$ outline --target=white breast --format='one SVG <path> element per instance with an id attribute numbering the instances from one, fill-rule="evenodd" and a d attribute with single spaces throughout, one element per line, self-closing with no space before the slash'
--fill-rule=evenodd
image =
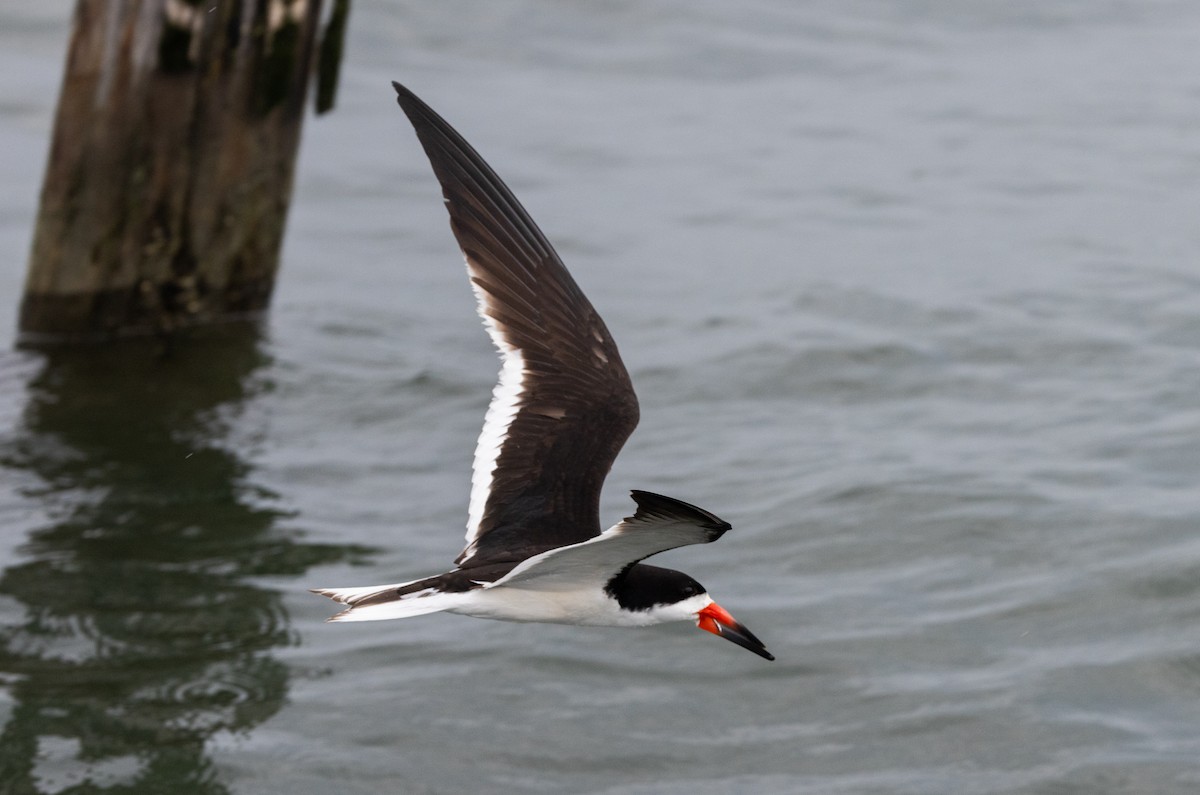
<path id="1" fill-rule="evenodd" d="M 463 595 L 462 601 L 447 611 L 474 617 L 510 621 L 571 624 L 576 625 L 637 627 L 677 621 L 696 620 L 696 614 L 713 601 L 705 594 L 700 594 L 677 604 L 656 606 L 648 610 L 632 611 L 622 609 L 617 601 L 602 590 L 595 588 L 559 591 L 532 590 L 500 586 L 473 591 Z"/>

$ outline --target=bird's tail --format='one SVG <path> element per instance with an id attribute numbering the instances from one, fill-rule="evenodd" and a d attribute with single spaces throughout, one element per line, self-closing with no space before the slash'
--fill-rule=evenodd
<path id="1" fill-rule="evenodd" d="M 443 592 L 434 587 L 421 587 L 422 580 L 398 584 L 341 588 L 309 589 L 314 593 L 330 598 L 349 607 L 326 620 L 332 622 L 383 620 L 410 617 L 448 610 L 458 606 L 463 594 Z"/>

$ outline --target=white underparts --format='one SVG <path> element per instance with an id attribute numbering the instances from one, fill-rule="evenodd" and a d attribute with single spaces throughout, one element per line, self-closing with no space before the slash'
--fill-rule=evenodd
<path id="1" fill-rule="evenodd" d="M 700 610 L 713 602 L 707 594 L 700 594 L 675 604 L 655 606 L 647 610 L 623 610 L 612 597 L 590 583 L 588 587 L 565 591 L 550 591 L 505 587 L 482 588 L 460 593 L 445 593 L 430 589 L 406 595 L 393 601 L 352 607 L 328 620 L 338 622 L 367 621 L 406 618 L 438 612 L 448 612 L 493 620 L 580 625 L 638 627 L 680 621 L 695 621 Z M 366 589 L 351 588 L 319 591 L 328 596 L 358 592 Z"/>

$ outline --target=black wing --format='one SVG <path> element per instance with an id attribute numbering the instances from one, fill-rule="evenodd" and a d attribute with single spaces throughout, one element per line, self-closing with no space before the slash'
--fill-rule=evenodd
<path id="1" fill-rule="evenodd" d="M 519 585 L 527 590 L 549 590 L 570 589 L 598 578 L 601 583 L 606 583 L 627 571 L 636 563 L 658 553 L 686 545 L 713 542 L 731 528 L 730 524 L 710 513 L 688 503 L 653 493 L 635 490 L 631 493 L 637 505 L 635 513 L 598 536 L 581 543 L 549 550 L 523 561 L 502 577 L 486 587 Z"/>
<path id="2" fill-rule="evenodd" d="M 635 392 L 610 333 L 533 220 L 493 170 L 449 124 L 406 88 L 394 82 L 399 104 L 411 121 L 441 185 L 454 234 L 463 252 L 485 325 L 502 358 L 502 367 L 475 454 L 466 546 L 456 563 L 520 560 L 547 549 L 580 542 L 599 533 L 599 499 L 603 481 L 621 447 L 636 426 L 639 414 Z"/>

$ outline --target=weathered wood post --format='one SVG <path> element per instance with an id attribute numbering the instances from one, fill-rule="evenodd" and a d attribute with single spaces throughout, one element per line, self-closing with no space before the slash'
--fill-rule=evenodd
<path id="1" fill-rule="evenodd" d="M 97 338 L 129 333 L 169 331 L 179 326 L 234 317 L 265 308 L 272 293 L 291 190 L 308 82 L 313 69 L 322 0 L 78 0 L 19 322 L 23 340 Z M 342 19 L 336 35 L 341 36 L 348 2 L 337 2 Z"/>

